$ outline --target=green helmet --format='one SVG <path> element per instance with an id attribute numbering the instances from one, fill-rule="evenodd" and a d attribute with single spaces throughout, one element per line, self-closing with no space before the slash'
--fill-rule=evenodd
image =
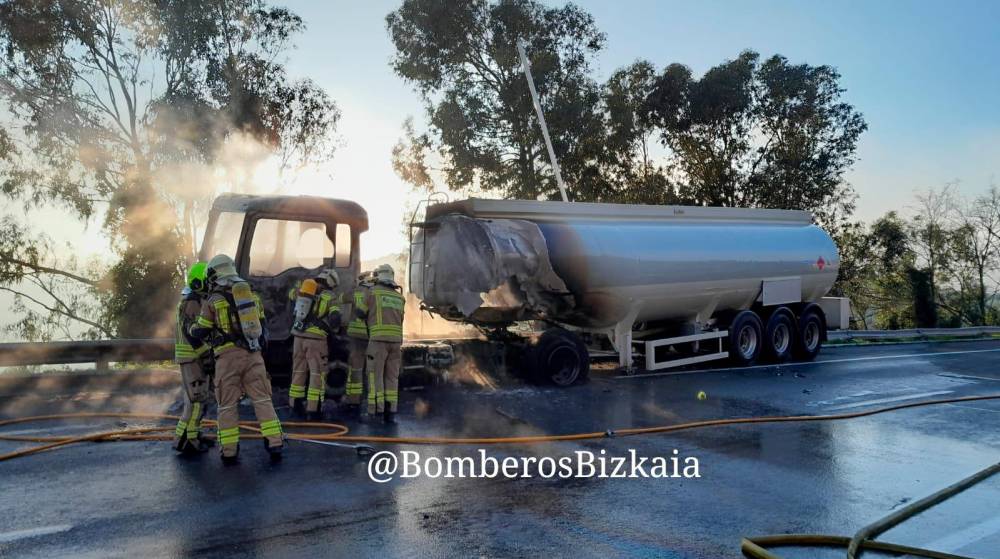
<path id="1" fill-rule="evenodd" d="M 196 292 L 202 292 L 205 288 L 206 268 L 208 267 L 204 261 L 197 261 L 189 269 L 187 275 L 187 286 Z"/>

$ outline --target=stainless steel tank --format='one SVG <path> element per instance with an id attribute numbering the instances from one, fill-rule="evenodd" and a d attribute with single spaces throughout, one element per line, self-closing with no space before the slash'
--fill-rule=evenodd
<path id="1" fill-rule="evenodd" d="M 814 301 L 825 295 L 836 279 L 839 259 L 834 241 L 815 224 L 807 211 L 486 200 L 472 199 L 430 207 L 411 244 L 410 287 L 426 306 L 448 318 L 487 325 L 536 318 L 597 330 L 625 323 L 652 321 L 704 322 L 720 311 L 746 309 L 759 300 L 766 304 Z"/>

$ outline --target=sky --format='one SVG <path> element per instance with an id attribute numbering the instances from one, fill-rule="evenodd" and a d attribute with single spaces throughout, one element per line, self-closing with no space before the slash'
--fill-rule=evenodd
<path id="1" fill-rule="evenodd" d="M 607 45 L 596 61 L 596 78 L 603 79 L 616 69 L 644 57 L 660 68 L 676 61 L 687 65 L 697 74 L 750 48 L 765 56 L 780 53 L 794 63 L 825 64 L 839 69 L 846 100 L 863 113 L 870 127 L 859 142 L 857 163 L 847 176 L 860 196 L 856 217 L 870 220 L 892 209 L 905 210 L 914 191 L 958 180 L 960 192 L 973 195 L 986 188 L 1000 167 L 1000 2 L 856 1 L 845 2 L 723 1 L 679 2 L 626 0 L 576 2 L 595 17 L 597 26 L 607 34 Z M 297 0 L 282 3 L 304 18 L 307 28 L 286 60 L 291 77 L 309 77 L 327 90 L 343 112 L 338 129 L 341 145 L 331 162 L 304 175 L 288 192 L 351 199 L 360 202 L 369 212 L 371 229 L 361 240 L 365 259 L 401 251 L 405 248 L 404 216 L 418 197 L 391 171 L 390 150 L 400 136 L 403 120 L 412 115 L 421 127 L 424 110 L 416 92 L 392 72 L 389 63 L 394 51 L 383 19 L 399 2 L 369 0 L 364 2 Z M 100 223 L 62 227 L 61 237 L 92 247 L 100 247 Z"/>

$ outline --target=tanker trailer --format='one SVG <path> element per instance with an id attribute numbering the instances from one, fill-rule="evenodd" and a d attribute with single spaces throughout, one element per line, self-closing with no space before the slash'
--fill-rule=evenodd
<path id="1" fill-rule="evenodd" d="M 410 251 L 409 287 L 426 309 L 449 319 L 475 325 L 487 332 L 507 334 L 506 328 L 520 321 L 537 320 L 553 325 L 529 346 L 530 367 L 559 385 L 571 384 L 589 373 L 589 353 L 584 340 L 606 339 L 617 353 L 620 367 L 632 373 L 635 346 L 639 346 L 647 371 L 728 358 L 737 365 L 815 358 L 826 336 L 826 317 L 816 302 L 828 292 L 837 277 L 839 258 L 834 241 L 814 223 L 808 211 L 469 199 L 428 205 L 423 221 L 413 224 Z"/>

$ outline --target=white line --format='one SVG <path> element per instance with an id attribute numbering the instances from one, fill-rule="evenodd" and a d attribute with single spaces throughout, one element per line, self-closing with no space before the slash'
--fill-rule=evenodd
<path id="1" fill-rule="evenodd" d="M 55 525 L 53 526 L 22 530 L 3 533 L 0 533 L 0 543 L 7 543 L 24 539 L 70 531 L 74 525 Z"/>
<path id="2" fill-rule="evenodd" d="M 949 403 L 948 406 L 957 407 L 961 409 L 969 409 L 981 411 L 987 411 L 996 413 L 1000 413 L 1000 409 L 993 409 L 980 407 L 976 406 L 966 405 L 961 405 L 954 403 Z"/>
<path id="3" fill-rule="evenodd" d="M 940 395 L 949 394 L 954 392 L 950 390 L 944 390 L 901 396 L 891 397 L 876 399 L 830 407 L 829 410 L 841 410 L 867 406 L 870 405 L 902 401 Z"/>
<path id="4" fill-rule="evenodd" d="M 658 373 L 644 373 L 633 375 L 618 375 L 612 378 L 629 378 L 633 379 L 710 372 L 742 371 L 766 368 L 778 369 L 793 366 L 804 366 L 836 363 L 881 360 L 919 357 L 923 358 L 993 352 L 1000 352 L 1000 348 L 992 349 L 958 351 L 930 353 L 902 354 L 824 360 L 818 361 L 796 362 L 780 364 L 760 365 L 711 369 L 704 369 Z"/>
<path id="5" fill-rule="evenodd" d="M 1000 378 L 979 376 L 959 374 L 953 373 L 939 373 L 938 376 L 961 379 L 967 379 L 989 381 L 1000 382 Z"/>
<path id="6" fill-rule="evenodd" d="M 970 526 L 921 546 L 922 548 L 948 553 L 955 553 L 960 550 L 995 534 L 1000 533 L 1000 516 L 995 516 L 977 524 Z"/>

